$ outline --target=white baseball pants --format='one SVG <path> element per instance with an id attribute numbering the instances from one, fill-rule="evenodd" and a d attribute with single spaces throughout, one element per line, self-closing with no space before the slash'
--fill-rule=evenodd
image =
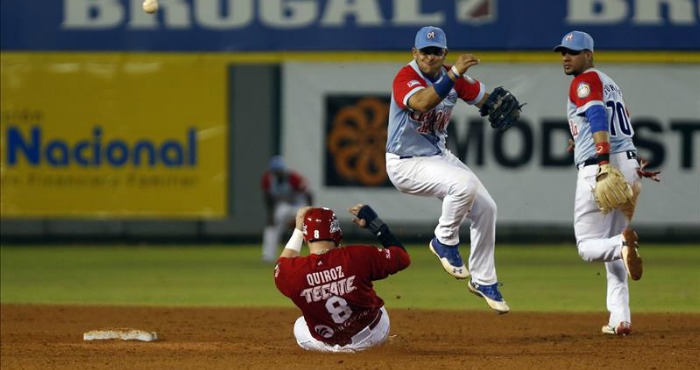
<path id="1" fill-rule="evenodd" d="M 574 224 L 575 233 L 579 255 L 584 260 L 590 262 L 604 262 L 607 274 L 607 308 L 610 313 L 609 325 L 616 326 L 622 321 L 631 322 L 631 315 L 629 305 L 629 293 L 627 273 L 621 258 L 622 239 L 621 233 L 629 224 L 628 220 L 620 210 L 616 210 L 604 215 L 597 207 L 592 190 L 596 183 L 595 177 L 598 170 L 597 164 L 579 168 L 578 174 L 575 199 Z M 636 159 L 628 159 L 627 154 L 623 152 L 610 155 L 611 164 L 620 170 L 631 185 L 639 187 L 640 179 L 636 171 L 639 165 Z"/>
<path id="2" fill-rule="evenodd" d="M 354 335 L 350 344 L 343 346 L 327 344 L 316 339 L 311 335 L 306 321 L 303 316 L 299 317 L 296 321 L 294 327 L 294 332 L 298 345 L 302 348 L 306 350 L 324 352 L 344 352 L 348 353 L 361 351 L 381 344 L 385 342 L 389 336 L 390 322 L 388 313 L 384 307 L 381 307 L 382 315 L 375 327 L 371 329 L 367 327 L 355 335 Z"/>
<path id="3" fill-rule="evenodd" d="M 292 204 L 281 202 L 275 206 L 274 213 L 274 225 L 270 226 L 266 226 L 263 232 L 263 241 L 262 252 L 263 260 L 267 262 L 273 262 L 279 257 L 278 248 L 283 233 L 288 229 L 290 224 L 295 220 L 298 209 L 306 205 L 307 204 Z"/>
<path id="4" fill-rule="evenodd" d="M 458 244 L 460 227 L 465 218 L 470 220 L 470 236 L 471 242 L 468 268 L 474 281 L 483 285 L 490 285 L 497 282 L 494 257 L 497 210 L 495 202 L 473 171 L 448 150 L 444 154 L 427 157 L 415 157 L 401 159 L 398 155 L 386 153 L 386 168 L 389 178 L 397 189 L 401 192 L 414 195 L 436 197 L 442 201 L 442 211 L 434 234 L 441 243 L 449 245 Z"/>

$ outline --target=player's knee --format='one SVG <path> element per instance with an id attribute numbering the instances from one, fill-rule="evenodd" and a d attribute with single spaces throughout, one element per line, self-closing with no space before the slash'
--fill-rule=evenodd
<path id="1" fill-rule="evenodd" d="M 495 201 L 488 193 L 484 192 L 478 192 L 473 203 L 472 207 L 471 212 L 473 216 L 484 215 L 491 215 L 494 219 L 496 218 L 498 209 Z"/>
<path id="2" fill-rule="evenodd" d="M 581 242 L 577 242 L 578 249 L 578 253 L 582 260 L 586 261 L 587 262 L 592 262 L 596 260 L 593 255 L 592 255 L 586 251 L 585 245 Z"/>
<path id="3" fill-rule="evenodd" d="M 456 198 L 461 199 L 467 199 L 471 200 L 475 198 L 476 192 L 476 187 L 470 183 L 466 181 L 459 181 L 451 186 L 450 191 L 450 195 Z"/>

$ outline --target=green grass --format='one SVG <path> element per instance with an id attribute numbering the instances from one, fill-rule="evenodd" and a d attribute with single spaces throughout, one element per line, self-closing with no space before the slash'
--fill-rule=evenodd
<path id="1" fill-rule="evenodd" d="M 5 303 L 198 306 L 293 306 L 275 288 L 272 276 L 272 265 L 261 264 L 259 246 L 0 246 L 0 302 Z M 573 245 L 546 246 L 513 245 L 497 247 L 496 264 L 502 292 L 513 311 L 605 311 L 605 271 L 603 263 L 586 263 L 580 259 Z M 700 245 L 644 245 L 642 250 L 645 266 L 644 279 L 631 283 L 631 305 L 634 312 L 700 312 Z M 481 310 L 487 309 L 483 301 L 468 293 L 464 282 L 453 279 L 444 272 L 437 261 L 422 244 L 407 247 L 413 258 L 409 269 L 376 284 L 377 291 L 390 308 L 452 309 Z"/>

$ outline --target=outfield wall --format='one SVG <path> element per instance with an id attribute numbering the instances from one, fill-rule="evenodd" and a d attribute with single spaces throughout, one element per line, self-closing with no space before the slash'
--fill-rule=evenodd
<path id="1" fill-rule="evenodd" d="M 30 238 L 203 239 L 258 239 L 264 218 L 262 198 L 258 183 L 270 154 L 280 151 L 290 164 L 308 177 L 319 204 L 342 210 L 360 201 L 373 204 L 387 221 L 418 238 L 430 233 L 440 208 L 435 200 L 401 195 L 389 184 L 383 169 L 383 148 L 390 86 L 393 74 L 404 62 L 288 62 L 249 66 L 223 57 L 124 54 L 71 56 L 68 64 L 64 55 L 4 54 L 3 58 L 2 131 L 2 238 Z M 479 175 L 499 205 L 499 233 L 508 240 L 570 238 L 575 172 L 570 154 L 565 152 L 568 130 L 564 114 L 564 95 L 570 79 L 561 72 L 557 56 L 552 53 L 552 63 L 483 63 L 470 74 L 491 88 L 503 84 L 527 102 L 520 125 L 502 135 L 491 130 L 473 107 L 459 105 L 452 120 L 449 146 Z M 700 215 L 700 107 L 700 70 L 696 64 L 619 64 L 601 65 L 623 86 L 641 155 L 663 172 L 662 184 L 646 181 L 635 221 L 638 226 L 660 237 L 696 238 Z M 368 162 L 358 162 L 357 152 L 367 154 Z M 344 224 L 350 219 L 339 212 Z"/>
<path id="2" fill-rule="evenodd" d="M 383 152 L 391 81 L 402 64 L 311 64 L 284 64 L 283 117 L 285 131 L 283 152 L 291 164 L 311 177 L 311 186 L 319 191 L 318 201 L 335 209 L 359 202 L 367 202 L 381 209 L 385 221 L 430 223 L 437 219 L 440 210 L 434 199 L 409 197 L 395 191 L 384 171 Z M 568 225 L 573 215 L 573 199 L 576 173 L 571 156 L 566 150 L 569 133 L 565 112 L 568 88 L 571 78 L 563 74 L 555 54 L 550 64 L 485 64 L 472 68 L 469 75 L 486 83 L 489 90 L 497 86 L 505 86 L 526 103 L 518 125 L 502 135 L 491 129 L 475 108 L 462 104 L 456 106 L 450 126 L 450 147 L 480 178 L 498 204 L 500 222 L 515 225 Z M 630 111 L 640 156 L 649 160 L 652 167 L 663 170 L 663 183 L 646 182 L 635 219 L 636 224 L 692 226 L 700 224 L 700 79 L 700 67 L 693 65 L 625 65 L 601 66 L 623 89 L 626 105 Z"/>
<path id="3" fill-rule="evenodd" d="M 432 231 L 439 207 L 436 201 L 405 196 L 392 189 L 382 168 L 386 110 L 393 74 L 407 61 L 415 31 L 427 23 L 446 29 L 452 55 L 469 49 L 483 61 L 469 73 L 492 88 L 503 84 L 527 103 L 521 124 L 503 135 L 492 132 L 473 108 L 459 106 L 450 125 L 449 147 L 478 173 L 499 205 L 499 240 L 572 240 L 571 221 L 574 174 L 570 155 L 563 151 L 567 137 L 563 96 L 569 79 L 561 73 L 559 57 L 550 50 L 570 29 L 588 30 L 596 39 L 596 63 L 621 84 L 631 110 L 641 155 L 663 172 L 661 184 L 646 183 L 635 224 L 660 240 L 700 240 L 700 181 L 698 131 L 700 112 L 700 7 L 697 1 L 567 0 L 541 6 L 510 0 L 372 0 L 353 2 L 342 0 L 220 0 L 161 0 L 161 10 L 152 16 L 141 11 L 139 0 L 5 0 L 0 3 L 0 104 L 0 237 L 4 240 L 110 239 L 127 240 L 259 240 L 265 213 L 258 181 L 271 155 L 279 153 L 309 178 L 319 203 L 340 210 L 356 202 L 372 202 L 405 238 L 425 239 Z M 343 225 L 350 219 L 339 211 Z"/>

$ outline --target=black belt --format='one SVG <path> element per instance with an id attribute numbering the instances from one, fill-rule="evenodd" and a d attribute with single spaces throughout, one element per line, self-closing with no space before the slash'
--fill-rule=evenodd
<path id="1" fill-rule="evenodd" d="M 586 166 L 592 165 L 596 165 L 598 163 L 597 158 L 593 157 L 588 159 L 583 162 L 576 165 L 577 168 L 580 169 Z M 637 159 L 637 155 L 636 151 L 629 150 L 623 153 L 625 153 L 627 157 L 627 159 Z M 618 153 L 613 153 L 616 154 Z"/>
<path id="2" fill-rule="evenodd" d="M 380 321 L 380 320 L 382 316 L 382 312 L 380 308 L 377 315 L 373 320 L 368 326 L 369 329 L 372 330 L 377 326 Z"/>
<path id="3" fill-rule="evenodd" d="M 412 158 L 415 156 L 399 156 L 399 159 L 405 159 Z"/>

